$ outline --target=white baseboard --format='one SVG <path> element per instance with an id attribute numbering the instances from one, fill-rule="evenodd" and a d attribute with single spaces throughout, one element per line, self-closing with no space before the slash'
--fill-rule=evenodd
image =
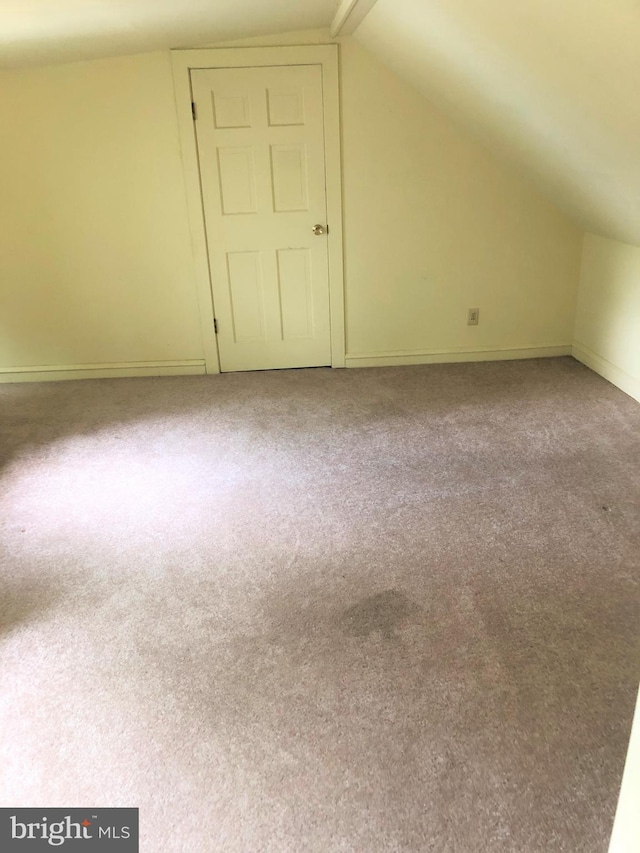
<path id="1" fill-rule="evenodd" d="M 572 348 L 570 344 L 538 347 L 525 347 L 510 349 L 480 348 L 474 349 L 444 350 L 418 350 L 392 351 L 372 353 L 352 353 L 346 355 L 346 367 L 357 367 L 407 365 L 459 362 L 467 362 L 523 359 L 572 355 Z"/>
<path id="2" fill-rule="evenodd" d="M 574 341 L 572 348 L 572 356 L 603 377 L 640 403 L 640 381 L 629 374 L 578 341 Z"/>
<path id="3" fill-rule="evenodd" d="M 204 360 L 183 360 L 181 361 L 132 362 L 65 365 L 56 365 L 0 368 L 0 383 L 56 381 L 77 379 L 155 376 L 189 375 L 206 373 Z"/>

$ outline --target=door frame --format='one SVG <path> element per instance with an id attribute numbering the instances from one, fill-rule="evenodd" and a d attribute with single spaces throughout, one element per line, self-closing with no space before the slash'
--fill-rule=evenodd
<path id="1" fill-rule="evenodd" d="M 171 50 L 171 58 L 189 223 L 194 260 L 206 369 L 206 373 L 220 373 L 220 363 L 214 326 L 215 310 L 211 281 L 195 125 L 192 114 L 191 70 L 202 69 L 295 65 L 320 65 L 322 70 L 327 218 L 329 229 L 327 237 L 329 280 L 331 367 L 345 367 L 345 325 L 340 123 L 338 44 L 302 46 L 182 49 Z"/>

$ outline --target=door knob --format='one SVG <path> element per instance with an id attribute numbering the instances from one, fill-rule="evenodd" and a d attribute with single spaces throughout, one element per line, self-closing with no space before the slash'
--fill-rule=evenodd
<path id="1" fill-rule="evenodd" d="M 327 232 L 328 232 L 328 227 L 326 228 L 321 224 L 317 224 L 313 226 L 312 231 L 315 236 L 320 236 Z"/>

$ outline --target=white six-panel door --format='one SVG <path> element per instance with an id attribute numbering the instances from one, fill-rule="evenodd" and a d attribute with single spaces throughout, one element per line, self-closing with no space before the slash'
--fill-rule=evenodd
<path id="1" fill-rule="evenodd" d="M 331 361 L 323 114 L 321 65 L 202 69 L 191 71 L 199 159 L 221 370 L 228 371 L 330 365 Z M 325 230 L 315 235 L 315 225 Z"/>

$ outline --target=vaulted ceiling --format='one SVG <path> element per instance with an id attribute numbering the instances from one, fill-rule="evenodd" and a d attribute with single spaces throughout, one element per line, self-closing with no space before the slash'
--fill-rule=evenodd
<path id="1" fill-rule="evenodd" d="M 640 245 L 640 2 L 636 0 L 608 0 L 594 3 L 583 0 L 379 0 L 355 33 L 358 40 L 497 153 L 523 165 L 546 192 L 588 230 Z"/>
<path id="2" fill-rule="evenodd" d="M 166 48 L 185 47 L 253 36 L 329 26 L 338 5 L 338 0 L 0 0 L 0 68 L 30 64 L 146 51 Z"/>
<path id="3" fill-rule="evenodd" d="M 0 0 L 0 68 L 203 44 L 260 35 L 329 26 L 338 6 L 355 21 L 368 11 L 354 37 L 494 152 L 525 168 L 540 188 L 588 230 L 640 245 L 640 0 L 481 0 L 341 0 L 237 0 Z"/>

